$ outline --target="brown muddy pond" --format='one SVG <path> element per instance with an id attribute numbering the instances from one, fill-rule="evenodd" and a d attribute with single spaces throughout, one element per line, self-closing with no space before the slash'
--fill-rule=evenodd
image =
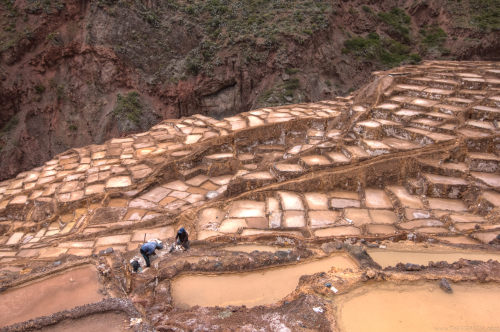
<path id="1" fill-rule="evenodd" d="M 47 315 L 78 306 L 99 301 L 104 297 L 98 292 L 99 286 L 97 272 L 94 266 L 88 265 L 68 270 L 53 276 L 8 290 L 0 295 L 0 327 L 9 325 L 42 316 Z"/>
<path id="2" fill-rule="evenodd" d="M 229 273 L 217 275 L 185 275 L 172 280 L 172 294 L 175 306 L 186 307 L 198 305 L 203 306 L 212 306 L 243 305 L 250 307 L 275 303 L 290 293 L 296 288 L 300 276 L 329 271 L 333 267 L 343 269 L 350 268 L 354 269 L 358 267 L 353 260 L 346 256 L 338 255 L 298 264 L 245 273 Z"/>
<path id="3" fill-rule="evenodd" d="M 478 331 L 500 331 L 500 284 L 451 284 L 454 292 L 450 295 L 439 289 L 438 282 L 433 283 L 423 283 L 412 285 L 400 285 L 392 284 L 378 285 L 374 284 L 361 287 L 347 294 L 337 297 L 337 318 L 341 332 L 360 332 L 371 331 L 398 332 L 465 331 L 469 332 Z"/>
<path id="4" fill-rule="evenodd" d="M 412 251 L 386 250 L 373 249 L 367 251 L 374 261 L 378 263 L 383 268 L 391 266 L 395 266 L 399 263 L 410 263 L 422 265 L 426 265 L 431 261 L 435 262 L 444 261 L 451 263 L 455 262 L 461 259 L 487 261 L 490 259 L 496 260 L 500 262 L 500 253 L 483 252 L 473 251 L 438 251 L 432 250 Z"/>

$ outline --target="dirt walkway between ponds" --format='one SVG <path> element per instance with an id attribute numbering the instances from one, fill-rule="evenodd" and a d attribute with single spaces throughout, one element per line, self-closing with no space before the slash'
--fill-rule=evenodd
<path id="1" fill-rule="evenodd" d="M 36 331 L 45 332 L 64 332 L 68 331 L 77 332 L 99 331 L 116 332 L 132 331 L 129 327 L 129 319 L 125 314 L 111 313 L 97 314 L 73 320 L 66 320 L 60 323 L 46 327 Z"/>

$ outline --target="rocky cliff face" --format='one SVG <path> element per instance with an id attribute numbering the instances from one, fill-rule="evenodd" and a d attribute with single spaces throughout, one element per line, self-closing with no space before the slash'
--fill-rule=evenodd
<path id="1" fill-rule="evenodd" d="M 405 63 L 418 62 L 420 58 L 498 59 L 500 52 L 498 1 L 419 1 L 351 1 L 295 0 L 291 1 L 195 0 L 142 1 L 112 0 L 2 0 L 0 47 L 0 179 L 8 178 L 23 170 L 33 168 L 68 148 L 96 143 L 134 131 L 143 131 L 162 119 L 185 116 L 198 113 L 221 117 L 263 106 L 323 99 L 347 93 L 363 84 L 371 71 Z"/>

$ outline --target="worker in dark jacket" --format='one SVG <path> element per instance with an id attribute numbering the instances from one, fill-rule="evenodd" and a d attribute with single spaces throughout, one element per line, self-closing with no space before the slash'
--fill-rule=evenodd
<path id="1" fill-rule="evenodd" d="M 182 245 L 186 250 L 189 249 L 189 245 L 188 234 L 186 230 L 183 227 L 179 229 L 176 236 L 176 244 L 178 245 Z"/>
<path id="2" fill-rule="evenodd" d="M 158 249 L 163 249 L 163 245 L 161 241 L 159 240 L 153 240 L 143 244 L 140 249 L 140 252 L 144 258 L 146 262 L 146 266 L 150 268 L 150 256 L 155 254 L 155 250 Z"/>

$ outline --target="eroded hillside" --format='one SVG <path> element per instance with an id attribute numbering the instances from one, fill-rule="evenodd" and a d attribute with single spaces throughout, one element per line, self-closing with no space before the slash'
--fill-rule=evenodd
<path id="1" fill-rule="evenodd" d="M 259 107 L 320 100 L 346 94 L 364 83 L 372 70 L 388 68 L 403 63 L 417 62 L 422 58 L 453 58 L 464 59 L 493 58 L 499 55 L 498 20 L 498 2 L 473 0 L 461 1 L 379 1 L 369 4 L 359 1 L 316 1 L 304 0 L 284 1 L 194 0 L 144 1 L 2 0 L 1 5 L 0 129 L 0 178 L 6 178 L 38 165 L 66 149 L 104 141 L 128 133 L 146 130 L 163 119 L 199 114 L 217 117 L 231 115 Z"/>

